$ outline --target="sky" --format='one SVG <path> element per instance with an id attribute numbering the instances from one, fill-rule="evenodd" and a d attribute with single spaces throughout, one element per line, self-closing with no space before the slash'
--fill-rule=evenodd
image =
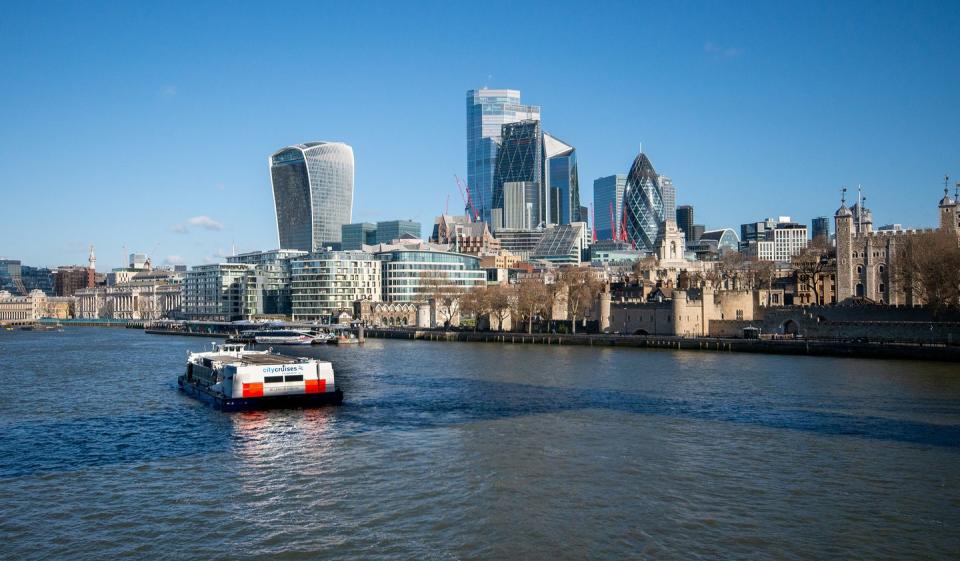
<path id="1" fill-rule="evenodd" d="M 155 264 L 196 264 L 219 261 L 232 252 L 275 248 L 278 244 L 267 157 L 282 146 L 314 140 L 343 141 L 354 147 L 356 167 L 353 221 L 415 219 L 429 232 L 435 215 L 464 208 L 453 176 L 466 173 L 465 91 L 479 87 L 519 89 L 524 103 L 542 106 L 543 128 L 577 148 L 582 202 L 590 203 L 594 178 L 627 171 L 641 144 L 659 173 L 672 177 L 680 204 L 693 204 L 696 221 L 711 229 L 785 215 L 801 222 L 836 211 L 841 187 L 862 184 L 876 223 L 934 228 L 945 174 L 960 178 L 960 2 L 494 2 L 341 2 L 249 3 L 181 2 L 55 3 L 3 1 L 0 23 L 0 255 L 40 267 L 85 263 L 89 245 L 95 245 L 100 270 L 121 266 L 132 251 L 149 253 Z"/>

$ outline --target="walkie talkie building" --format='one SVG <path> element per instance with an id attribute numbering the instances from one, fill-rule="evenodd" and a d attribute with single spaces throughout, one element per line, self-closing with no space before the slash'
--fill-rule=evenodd
<path id="1" fill-rule="evenodd" d="M 354 157 L 352 148 L 347 144 L 335 142 L 309 142 L 283 148 L 271 155 L 269 161 L 277 221 L 279 243 L 280 249 L 296 249 L 310 252 L 321 251 L 324 247 L 340 245 L 342 226 L 351 222 L 354 184 Z"/>
<path id="2" fill-rule="evenodd" d="M 625 215 L 626 228 L 629 241 L 633 243 L 638 250 L 652 252 L 656 250 L 655 244 L 660 227 L 664 220 L 664 199 L 658 176 L 646 155 L 641 152 L 635 159 L 628 174 L 624 194 L 623 211 Z"/>

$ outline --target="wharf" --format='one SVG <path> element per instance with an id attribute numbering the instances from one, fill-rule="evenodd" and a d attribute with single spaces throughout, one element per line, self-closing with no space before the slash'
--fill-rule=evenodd
<path id="1" fill-rule="evenodd" d="M 922 360 L 960 362 L 960 346 L 950 346 L 939 344 L 912 344 L 889 342 L 866 342 L 831 340 L 797 339 L 749 339 L 595 334 L 534 334 L 503 332 L 459 332 L 403 329 L 366 329 L 366 336 L 373 338 L 389 338 L 431 341 L 590 346 L 623 347 L 722 352 L 731 352 L 864 358 Z"/>

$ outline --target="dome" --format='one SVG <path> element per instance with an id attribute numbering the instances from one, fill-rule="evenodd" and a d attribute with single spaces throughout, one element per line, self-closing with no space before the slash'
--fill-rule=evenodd
<path id="1" fill-rule="evenodd" d="M 842 203 L 841 207 L 836 211 L 835 216 L 840 217 L 852 216 L 852 213 L 845 203 Z"/>

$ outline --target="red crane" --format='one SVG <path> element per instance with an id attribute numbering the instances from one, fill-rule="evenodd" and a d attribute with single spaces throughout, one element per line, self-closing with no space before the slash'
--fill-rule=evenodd
<path id="1" fill-rule="evenodd" d="M 618 233 L 619 227 L 616 222 L 613 204 L 614 203 L 610 202 L 609 207 L 610 223 L 611 237 L 613 241 L 618 241 Z"/>
<path id="2" fill-rule="evenodd" d="M 590 205 L 590 222 L 592 234 L 592 243 L 596 243 L 597 239 L 597 234 L 596 232 L 594 206 L 592 202 Z"/>
<path id="3" fill-rule="evenodd" d="M 468 214 L 472 220 L 479 221 L 479 214 L 474 206 L 470 195 L 469 186 L 461 182 L 458 176 L 455 174 L 454 176 L 462 198 L 464 201 L 465 207 L 468 211 Z"/>

